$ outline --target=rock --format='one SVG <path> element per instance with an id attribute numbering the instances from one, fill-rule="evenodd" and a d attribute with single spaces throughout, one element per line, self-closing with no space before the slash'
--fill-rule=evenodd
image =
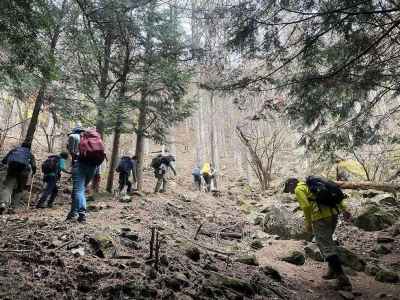
<path id="1" fill-rule="evenodd" d="M 95 255 L 101 258 L 110 257 L 112 257 L 116 255 L 116 249 L 114 245 L 113 240 L 111 236 L 106 234 L 99 233 L 94 236 L 89 238 L 89 242 L 90 244 L 93 248 L 95 252 Z"/>
<path id="2" fill-rule="evenodd" d="M 304 247 L 305 255 L 310 258 L 314 260 L 319 262 L 323 262 L 324 260 L 324 258 L 319 248 L 316 244 L 312 243 L 309 243 L 308 245 Z"/>
<path id="3" fill-rule="evenodd" d="M 375 278 L 378 281 L 388 283 L 398 283 L 399 281 L 399 276 L 396 272 L 389 270 L 385 269 L 381 269 L 376 273 Z"/>
<path id="4" fill-rule="evenodd" d="M 267 233 L 280 236 L 283 239 L 308 240 L 311 238 L 310 234 L 305 232 L 304 228 L 304 224 L 303 213 L 299 211 L 293 213 L 293 211 L 297 206 L 297 204 L 293 204 L 290 210 L 283 206 L 274 205 L 269 208 L 268 212 L 266 212 L 263 225 L 263 230 Z"/>
<path id="5" fill-rule="evenodd" d="M 183 288 L 188 287 L 190 284 L 187 277 L 182 273 L 176 273 L 171 277 L 165 278 L 164 280 L 167 287 L 175 291 L 179 291 Z"/>
<path id="6" fill-rule="evenodd" d="M 366 231 L 377 231 L 385 229 L 391 226 L 396 223 L 400 216 L 400 204 L 395 200 L 391 194 L 380 194 L 375 197 L 366 201 L 361 208 L 355 217 L 353 223 L 358 227 Z"/>
<path id="7" fill-rule="evenodd" d="M 384 255 L 388 254 L 392 252 L 392 247 L 388 245 L 383 244 L 379 244 L 372 250 L 376 253 L 379 254 Z"/>
<path id="8" fill-rule="evenodd" d="M 397 224 L 396 224 L 392 227 L 391 232 L 392 236 L 395 237 L 399 235 L 400 235 L 400 223 L 399 223 Z"/>
<path id="9" fill-rule="evenodd" d="M 139 239 L 139 235 L 137 233 L 123 232 L 121 233 L 121 237 L 122 237 L 129 240 L 137 242 Z"/>
<path id="10" fill-rule="evenodd" d="M 270 266 L 262 266 L 264 267 L 260 267 L 260 271 L 265 275 L 279 282 L 281 282 L 282 278 L 279 272 Z"/>
<path id="11" fill-rule="evenodd" d="M 391 237 L 387 236 L 385 236 L 381 235 L 383 236 L 378 236 L 377 239 L 377 243 L 391 243 L 395 242 L 395 239 Z"/>
<path id="12" fill-rule="evenodd" d="M 338 291 L 339 295 L 344 299 L 348 300 L 352 300 L 356 298 L 355 297 L 352 292 L 344 291 Z"/>
<path id="13" fill-rule="evenodd" d="M 71 252 L 75 257 L 80 257 L 85 255 L 85 251 L 83 247 L 79 247 L 79 248 L 72 249 Z"/>
<path id="14" fill-rule="evenodd" d="M 241 294 L 248 295 L 246 296 L 251 296 L 255 293 L 250 283 L 240 279 L 223 275 L 215 272 L 210 272 L 210 282 L 217 287 L 227 287 L 225 288 L 231 289 Z"/>
<path id="15" fill-rule="evenodd" d="M 193 201 L 186 195 L 182 194 L 178 194 L 177 196 L 178 200 L 189 203 Z"/>
<path id="16" fill-rule="evenodd" d="M 305 257 L 303 253 L 298 251 L 291 251 L 288 256 L 282 258 L 281 260 L 295 265 L 304 265 L 305 261 Z"/>
<path id="17" fill-rule="evenodd" d="M 378 264 L 373 262 L 370 262 L 366 264 L 365 269 L 365 273 L 370 276 L 374 276 L 382 269 Z"/>
<path id="18" fill-rule="evenodd" d="M 264 247 L 262 242 L 259 240 L 254 240 L 250 245 L 251 248 L 257 250 L 259 250 L 263 248 Z"/>
<path id="19" fill-rule="evenodd" d="M 160 257 L 160 261 L 161 265 L 166 266 L 170 265 L 169 264 L 169 261 L 167 256 L 165 255 L 163 255 Z"/>
<path id="20" fill-rule="evenodd" d="M 360 272 L 364 271 L 365 267 L 365 261 L 359 258 L 356 254 L 349 250 L 343 247 L 339 246 L 338 249 L 338 255 L 343 264 L 344 265 L 349 267 L 355 270 Z"/>
<path id="21" fill-rule="evenodd" d="M 236 261 L 243 264 L 255 266 L 258 266 L 259 264 L 257 259 L 256 256 L 252 255 L 248 256 L 239 257 Z"/>
<path id="22" fill-rule="evenodd" d="M 132 202 L 132 197 L 127 195 L 123 196 L 122 195 L 119 199 L 119 202 L 125 203 L 129 203 Z"/>
<path id="23" fill-rule="evenodd" d="M 219 271 L 218 267 L 213 263 L 209 262 L 207 263 L 203 266 L 204 271 L 205 270 L 207 270 L 217 272 Z"/>
<path id="24" fill-rule="evenodd" d="M 185 252 L 186 256 L 193 260 L 194 261 L 199 261 L 200 259 L 200 250 L 196 247 L 188 247 Z"/>
<path id="25" fill-rule="evenodd" d="M 136 242 L 125 238 L 121 238 L 120 240 L 122 245 L 129 248 L 136 250 L 140 250 L 141 249 L 137 244 Z"/>
<path id="26" fill-rule="evenodd" d="M 254 218 L 253 223 L 255 225 L 262 225 L 264 220 L 264 216 L 262 215 L 258 215 Z"/>

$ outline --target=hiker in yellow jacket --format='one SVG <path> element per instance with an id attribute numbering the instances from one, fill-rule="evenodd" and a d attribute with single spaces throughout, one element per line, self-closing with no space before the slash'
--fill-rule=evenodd
<path id="1" fill-rule="evenodd" d="M 362 165 L 358 162 L 354 160 L 337 157 L 335 163 L 335 173 L 334 177 L 336 177 L 335 179 L 339 181 L 365 180 L 367 180 L 367 176 L 365 171 Z M 333 176 L 332 176 L 331 172 L 329 177 L 332 178 Z"/>
<path id="2" fill-rule="evenodd" d="M 201 173 L 205 183 L 206 183 L 206 191 L 209 192 L 211 191 L 211 186 L 212 172 L 210 163 L 204 163 L 202 169 L 201 168 Z"/>
<path id="3" fill-rule="evenodd" d="M 338 256 L 336 243 L 333 239 L 333 235 L 337 225 L 339 213 L 343 213 L 344 217 L 347 221 L 351 219 L 350 213 L 346 209 L 342 201 L 337 209 L 319 204 L 314 201 L 315 197 L 311 192 L 305 182 L 300 181 L 295 178 L 291 178 L 286 181 L 284 192 L 295 194 L 298 203 L 304 214 L 306 231 L 314 234 L 317 244 L 326 260 L 329 268 L 327 274 L 322 277 L 326 280 L 333 279 L 337 279 L 337 284 L 335 288 L 339 290 L 351 290 L 352 288 L 350 281 L 343 271 L 342 264 Z"/>

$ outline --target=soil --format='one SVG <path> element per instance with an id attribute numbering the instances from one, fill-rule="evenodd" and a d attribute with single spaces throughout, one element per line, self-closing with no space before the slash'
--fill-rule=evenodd
<path id="1" fill-rule="evenodd" d="M 132 196 L 132 202 L 124 203 L 109 194 L 97 194 L 94 201 L 88 202 L 87 224 L 64 221 L 69 209 L 70 194 L 66 193 L 58 197 L 56 206 L 50 209 L 17 209 L 14 214 L 2 215 L 0 230 L 0 299 L 343 299 L 342 295 L 331 288 L 331 283 L 321 279 L 321 275 L 326 271 L 326 264 L 307 259 L 305 265 L 297 266 L 279 260 L 293 249 L 303 251 L 304 241 L 277 240 L 272 237 L 263 240 L 263 249 L 253 250 L 250 245 L 259 227 L 251 224 L 232 194 L 222 191 L 216 195 L 191 191 L 189 181 L 178 178 L 171 180 L 168 193 L 156 194 L 148 192 Z M 373 277 L 357 272 L 351 276 L 356 299 L 399 299 L 400 285 L 376 282 Z M 362 257 L 366 257 L 375 244 L 376 233 L 365 233 L 343 223 L 337 233 L 339 241 Z M 160 233 L 159 261 L 156 265 L 154 254 L 150 259 L 150 245 L 152 228 Z M 392 253 L 383 257 L 383 262 L 388 265 L 400 264 L 400 245 L 398 240 L 394 243 Z M 237 257 L 256 254 L 259 266 L 249 265 L 237 262 Z M 264 266 L 270 266 L 279 272 L 282 277 L 280 281 L 262 272 Z M 100 255 L 95 242 L 101 235 L 108 244 Z M 199 249 L 200 260 L 188 258 L 188 249 Z M 239 233 L 243 236 L 230 239 L 223 237 L 224 232 Z M 147 173 L 145 186 L 152 187 L 155 182 Z M 226 278 L 236 278 L 240 284 L 227 284 Z"/>

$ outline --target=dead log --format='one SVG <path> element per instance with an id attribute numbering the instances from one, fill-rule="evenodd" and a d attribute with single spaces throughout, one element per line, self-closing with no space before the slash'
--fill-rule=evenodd
<path id="1" fill-rule="evenodd" d="M 223 239 L 238 239 L 238 240 L 242 239 L 242 235 L 241 233 L 231 232 L 207 232 L 201 229 L 200 234 L 210 237 L 214 238 L 218 236 Z"/>
<path id="2" fill-rule="evenodd" d="M 365 190 L 372 189 L 386 192 L 393 193 L 400 191 L 400 185 L 398 184 L 381 183 L 377 182 L 363 181 L 335 181 L 336 184 L 343 189 L 356 189 Z"/>

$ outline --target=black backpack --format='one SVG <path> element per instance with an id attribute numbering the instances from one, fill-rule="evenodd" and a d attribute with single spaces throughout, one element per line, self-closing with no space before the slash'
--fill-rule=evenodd
<path id="1" fill-rule="evenodd" d="M 30 149 L 29 149 L 25 147 L 17 147 L 9 155 L 7 160 L 8 168 L 14 171 L 20 172 L 24 171 L 29 168 L 30 163 L 31 155 Z"/>
<path id="2" fill-rule="evenodd" d="M 315 195 L 315 199 L 310 199 L 310 200 L 322 205 L 333 208 L 337 208 L 338 206 L 348 195 L 344 194 L 337 184 L 325 178 L 317 176 L 310 176 L 306 178 L 306 183 L 311 192 Z"/>
<path id="3" fill-rule="evenodd" d="M 162 161 L 163 157 L 159 156 L 158 156 L 154 158 L 153 158 L 151 162 L 151 167 L 156 170 L 159 169 L 162 163 Z"/>
<path id="4" fill-rule="evenodd" d="M 59 157 L 55 155 L 51 156 L 50 156 L 43 162 L 42 166 L 42 170 L 43 174 L 57 173 L 58 171 L 58 167 Z"/>

